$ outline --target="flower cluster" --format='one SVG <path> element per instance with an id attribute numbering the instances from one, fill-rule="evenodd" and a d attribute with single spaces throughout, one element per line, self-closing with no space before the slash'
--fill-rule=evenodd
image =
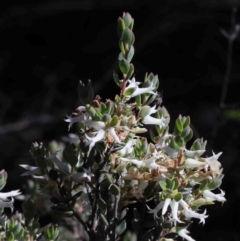
<path id="1" fill-rule="evenodd" d="M 199 219 L 199 223 L 205 224 L 206 217 L 208 218 L 206 206 L 212 204 L 216 201 L 225 203 L 224 190 L 217 193 L 214 190 L 220 187 L 223 177 L 221 164 L 218 160 L 222 153 L 214 154 L 209 157 L 204 156 L 206 143 L 203 139 L 197 139 L 190 145 L 186 143 L 193 138 L 193 133 L 190 127 L 190 117 L 179 116 L 175 122 L 173 133 L 169 131 L 170 116 L 166 108 L 157 102 L 159 82 L 158 76 L 151 73 L 145 75 L 143 82 L 137 82 L 134 76 L 134 67 L 131 61 L 134 54 L 134 49 L 133 45 L 135 40 L 133 29 L 134 20 L 128 12 L 118 19 L 119 48 L 120 46 L 119 67 L 122 74 L 121 80 L 115 72 L 113 78 L 120 89 L 120 94 L 115 96 L 114 100 L 101 101 L 100 96 L 95 96 L 90 81 L 85 85 L 80 81 L 78 90 L 81 106 L 65 119 L 69 129 L 75 127 L 78 138 L 66 145 L 63 151 L 56 149 L 51 152 L 41 144 L 33 143 L 30 152 L 35 160 L 36 166 L 21 165 L 26 171 L 21 176 L 31 176 L 39 186 L 35 191 L 46 197 L 51 204 L 51 211 L 61 217 L 71 217 L 80 222 L 84 229 L 82 240 L 119 240 L 127 229 L 126 215 L 130 204 L 139 203 L 141 207 L 141 211 L 134 207 L 131 223 L 140 240 L 163 240 L 173 241 L 176 236 L 180 236 L 186 240 L 193 241 L 187 229 L 193 219 Z M 32 199 L 24 201 L 23 209 L 28 227 L 24 231 L 26 237 L 34 240 L 40 237 L 49 240 L 57 240 L 59 232 L 56 227 L 50 226 L 39 229 L 37 210 Z M 12 202 L 6 198 L 18 195 L 18 190 L 7 193 L 0 193 L 0 202 L 2 207 L 12 207 Z M 151 224 L 149 229 L 143 228 L 145 220 Z"/>

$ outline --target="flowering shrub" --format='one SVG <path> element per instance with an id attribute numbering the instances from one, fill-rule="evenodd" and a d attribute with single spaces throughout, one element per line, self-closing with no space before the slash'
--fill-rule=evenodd
<path id="1" fill-rule="evenodd" d="M 66 145 L 63 151 L 59 150 L 51 152 L 41 144 L 33 143 L 30 152 L 35 160 L 36 166 L 20 165 L 27 170 L 21 176 L 31 176 L 35 182 L 34 192 L 23 202 L 23 215 L 17 213 L 11 220 L 2 215 L 1 222 L 1 237 L 7 240 L 120 240 L 135 240 L 148 241 L 153 240 L 172 241 L 178 236 L 190 241 L 194 240 L 187 229 L 193 219 L 199 219 L 199 223 L 204 224 L 207 217 L 207 211 L 203 206 L 226 201 L 222 190 L 216 192 L 212 191 L 219 188 L 223 177 L 221 165 L 218 159 L 221 153 L 214 154 L 210 157 L 204 157 L 206 142 L 201 139 L 195 140 L 192 145 L 187 147 L 187 143 L 193 136 L 189 117 L 179 116 L 175 122 L 173 133 L 169 132 L 170 115 L 162 104 L 162 99 L 157 91 L 159 84 L 158 76 L 151 73 L 145 75 L 143 82 L 138 82 L 134 76 L 134 66 L 131 62 L 134 55 L 134 44 L 135 38 L 132 31 L 134 20 L 128 12 L 118 19 L 118 28 L 120 53 L 118 57 L 122 79 L 114 72 L 113 78 L 120 89 L 120 94 L 115 96 L 114 100 L 101 101 L 99 95 L 95 96 L 89 80 L 86 86 L 80 81 L 78 89 L 81 106 L 73 113 L 65 119 L 69 129 L 76 125 L 79 138 L 73 143 Z M 60 227 L 50 224 L 44 227 L 40 228 L 38 212 L 34 199 L 35 193 L 44 195 L 51 204 L 51 210 L 61 221 L 70 222 L 72 227 L 79 227 L 77 236 L 71 237 L 64 237 Z M 13 208 L 13 197 L 19 194 L 19 190 L 6 193 L 0 193 L 0 203 L 2 208 Z M 6 171 L 2 171 L 0 175 L 0 185 L 2 189 L 5 184 L 7 177 Z M 149 130 L 151 141 L 141 135 Z M 135 235 L 126 231 L 133 228 Z M 128 222 L 129 211 L 132 220 Z"/>

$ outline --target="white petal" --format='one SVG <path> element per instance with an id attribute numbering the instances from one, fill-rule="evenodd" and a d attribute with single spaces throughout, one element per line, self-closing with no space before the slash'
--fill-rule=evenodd
<path id="1" fill-rule="evenodd" d="M 165 203 L 161 201 L 154 209 L 150 209 L 147 205 L 147 207 L 150 211 L 147 212 L 149 213 L 153 213 L 154 215 L 154 217 L 158 217 L 157 214 L 162 208 L 164 204 Z"/>
<path id="2" fill-rule="evenodd" d="M 64 119 L 64 121 L 69 122 L 68 130 L 70 130 L 71 126 L 75 123 L 78 122 L 83 121 L 85 117 L 84 116 L 83 114 L 75 117 L 72 117 L 67 115 L 67 119 Z"/>
<path id="3" fill-rule="evenodd" d="M 205 219 L 209 216 L 204 214 L 206 214 L 206 210 L 205 209 L 204 213 L 201 214 L 194 211 L 190 209 L 186 208 L 185 207 L 184 213 L 185 217 L 190 218 L 196 218 L 200 219 L 200 223 L 203 223 L 204 225 L 205 221 Z"/>
<path id="4" fill-rule="evenodd" d="M 14 191 L 3 193 L 0 192 L 0 199 L 10 201 L 6 198 L 16 196 L 20 194 L 21 194 L 20 190 L 16 190 Z"/>
<path id="5" fill-rule="evenodd" d="M 206 164 L 205 162 L 201 162 L 191 158 L 187 158 L 185 161 L 186 168 L 203 168 L 207 165 Z"/>
<path id="6" fill-rule="evenodd" d="M 152 91 L 156 88 L 151 86 L 153 85 L 150 86 L 145 88 L 136 88 L 136 89 L 131 96 L 132 97 L 134 97 L 138 95 L 146 93 L 150 93 L 154 95 L 158 95 Z"/>
<path id="7" fill-rule="evenodd" d="M 177 202 L 173 199 L 170 204 L 172 212 L 172 221 L 173 221 L 175 226 L 176 226 L 176 222 L 183 223 L 183 221 L 181 221 L 178 217 L 178 210 L 179 202 Z"/>
<path id="8" fill-rule="evenodd" d="M 145 116 L 142 122 L 145 124 L 159 125 L 160 127 L 161 128 L 165 126 L 164 120 L 163 118 L 159 119 L 158 119 L 154 117 L 150 117 L 152 116 L 148 115 L 146 116 Z"/>
<path id="9" fill-rule="evenodd" d="M 110 127 L 109 129 L 108 127 L 108 130 L 110 134 L 113 138 L 115 141 L 115 142 L 120 143 L 122 142 L 120 141 L 118 136 L 116 134 L 114 127 Z"/>
<path id="10" fill-rule="evenodd" d="M 210 191 L 210 190 L 204 190 L 203 192 L 203 196 L 206 200 L 211 201 L 215 201 L 224 202 L 227 200 L 224 198 L 225 192 L 221 190 L 221 193 L 219 194 L 215 194 Z"/>
<path id="11" fill-rule="evenodd" d="M 104 139 L 105 135 L 105 131 L 101 129 L 96 133 L 98 134 L 94 137 L 90 137 L 85 134 L 86 138 L 90 141 L 90 144 L 88 154 L 88 156 L 91 150 L 95 145 L 95 143 Z"/>
<path id="12" fill-rule="evenodd" d="M 186 227 L 185 229 L 181 229 L 178 233 L 178 235 L 187 240 L 188 241 L 196 241 L 188 235 L 186 235 L 190 232 L 187 230 L 186 231 Z"/>
<path id="13" fill-rule="evenodd" d="M 135 144 L 135 140 L 131 139 L 130 139 L 122 149 L 118 151 L 119 154 L 123 156 L 127 155 L 131 153 L 132 153 L 133 149 L 133 147 L 131 147 Z"/>
<path id="14" fill-rule="evenodd" d="M 169 205 L 171 201 L 171 199 L 170 198 L 166 198 L 165 202 L 164 200 L 164 205 L 162 210 L 162 214 L 163 216 L 166 212 Z"/>
<path id="15" fill-rule="evenodd" d="M 144 165 L 143 161 L 142 161 L 135 159 L 125 158 L 121 157 L 120 160 L 126 162 L 130 162 L 134 164 L 138 167 L 142 166 L 143 165 Z"/>

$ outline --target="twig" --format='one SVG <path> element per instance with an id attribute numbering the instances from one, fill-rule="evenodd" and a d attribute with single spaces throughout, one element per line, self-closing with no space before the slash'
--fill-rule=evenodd
<path id="1" fill-rule="evenodd" d="M 231 20 L 230 33 L 228 33 L 224 30 L 221 30 L 221 32 L 228 40 L 228 48 L 227 57 L 226 70 L 224 76 L 223 84 L 222 87 L 222 91 L 220 101 L 220 105 L 219 103 L 220 109 L 216 119 L 218 120 L 220 119 L 221 121 L 216 122 L 212 130 L 211 137 L 208 147 L 212 150 L 213 143 L 218 131 L 223 124 L 225 123 L 225 119 L 221 118 L 221 117 L 226 106 L 225 102 L 227 94 L 229 82 L 230 82 L 232 66 L 232 55 L 233 43 L 237 36 L 239 32 L 239 25 L 236 25 L 236 18 L 237 8 L 233 8 L 231 16 Z"/>
<path id="2" fill-rule="evenodd" d="M 220 108 L 224 108 L 225 106 L 225 102 L 228 89 L 228 86 L 230 81 L 232 65 L 232 55 L 233 43 L 235 39 L 237 36 L 239 30 L 240 29 L 236 28 L 236 18 L 237 8 L 233 8 L 231 16 L 231 28 L 230 33 L 228 36 L 228 45 L 227 60 L 227 64 L 223 82 L 222 89 L 221 97 L 220 102 Z"/>

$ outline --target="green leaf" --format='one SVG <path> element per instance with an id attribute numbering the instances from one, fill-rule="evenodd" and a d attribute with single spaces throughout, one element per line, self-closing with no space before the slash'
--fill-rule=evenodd
<path id="1" fill-rule="evenodd" d="M 201 182 L 199 188 L 199 190 L 203 191 L 208 184 L 210 182 L 206 179 L 202 181 Z"/>
<path id="2" fill-rule="evenodd" d="M 120 87 L 122 83 L 118 76 L 116 72 L 113 72 L 113 78 L 116 84 Z"/>
<path id="3" fill-rule="evenodd" d="M 12 231 L 14 235 L 15 236 L 19 234 L 22 229 L 22 226 L 20 224 L 16 224 L 12 230 Z"/>
<path id="4" fill-rule="evenodd" d="M 182 198 L 182 194 L 181 193 L 177 193 L 174 197 L 174 200 L 177 202 L 181 200 Z"/>
<path id="5" fill-rule="evenodd" d="M 120 16 L 118 19 L 118 25 L 117 29 L 119 37 L 121 37 L 122 33 L 122 32 L 125 28 L 125 24 L 122 18 Z"/>
<path id="6" fill-rule="evenodd" d="M 181 114 L 176 120 L 175 125 L 180 133 L 183 131 L 183 127 L 181 119 Z"/>
<path id="7" fill-rule="evenodd" d="M 64 160 L 68 163 L 73 167 L 75 167 L 78 162 L 77 153 L 76 147 L 73 143 L 71 144 L 67 144 L 64 149 L 63 152 L 63 156 Z"/>
<path id="8" fill-rule="evenodd" d="M 117 125 L 118 121 L 118 116 L 116 115 L 114 115 L 110 123 L 110 127 L 113 127 Z"/>
<path id="9" fill-rule="evenodd" d="M 123 74 L 127 74 L 130 68 L 130 65 L 126 59 L 123 59 L 119 61 L 119 67 L 121 71 Z"/>
<path id="10" fill-rule="evenodd" d="M 125 89 L 124 96 L 126 97 L 131 96 L 133 94 L 136 89 L 137 88 L 130 88 L 126 90 Z"/>
<path id="11" fill-rule="evenodd" d="M 14 235 L 11 231 L 7 231 L 6 234 L 6 241 L 14 241 Z"/>
<path id="12" fill-rule="evenodd" d="M 102 118 L 102 114 L 96 109 L 92 106 L 88 104 L 86 104 L 86 108 L 88 113 L 93 117 L 94 117 L 95 120 L 101 120 Z"/>
<path id="13" fill-rule="evenodd" d="M 184 129 L 188 126 L 190 125 L 190 118 L 191 117 L 187 116 L 183 124 L 183 129 Z"/>
<path id="14" fill-rule="evenodd" d="M 105 174 L 107 180 L 109 184 L 112 184 L 113 182 L 112 176 L 108 173 Z"/>
<path id="15" fill-rule="evenodd" d="M 183 138 L 179 137 L 181 136 L 176 136 L 174 139 L 175 143 L 179 146 L 177 147 L 184 147 L 185 144 Z"/>
<path id="16" fill-rule="evenodd" d="M 126 27 L 122 32 L 121 40 L 124 42 L 122 43 L 129 44 L 132 42 L 133 35 L 133 32 L 128 28 Z"/>
<path id="17" fill-rule="evenodd" d="M 114 102 L 110 100 L 107 100 L 106 105 L 106 113 L 111 115 L 114 111 Z"/>
<path id="18" fill-rule="evenodd" d="M 118 58 L 119 61 L 125 59 L 125 58 L 122 52 L 120 52 Z"/>
<path id="19" fill-rule="evenodd" d="M 35 235 L 38 231 L 40 227 L 39 222 L 37 221 L 35 222 L 34 222 L 30 228 L 30 233 L 33 235 Z"/>
<path id="20" fill-rule="evenodd" d="M 130 63 L 134 55 L 134 48 L 135 47 L 131 46 L 129 51 L 127 55 L 127 61 Z"/>
<path id="21" fill-rule="evenodd" d="M 103 114 L 102 121 L 105 122 L 109 122 L 107 121 L 111 120 L 111 115 L 109 114 L 105 114 L 104 116 Z"/>
<path id="22" fill-rule="evenodd" d="M 201 150 L 202 148 L 201 149 L 200 139 L 196 139 L 192 145 L 191 148 L 191 150 L 196 151 L 197 150 Z"/>
<path id="23" fill-rule="evenodd" d="M 125 51 L 124 43 L 121 41 L 121 38 L 119 42 L 119 47 L 122 53 L 125 55 L 126 52 Z"/>
<path id="24" fill-rule="evenodd" d="M 176 177 L 172 179 L 172 181 L 174 184 L 173 190 L 177 190 L 179 185 L 178 181 L 178 177 L 177 179 Z"/>
<path id="25" fill-rule="evenodd" d="M 132 29 L 133 25 L 133 19 L 131 15 L 127 12 L 128 13 L 124 13 L 123 16 L 123 20 L 125 24 L 125 26 L 130 27 L 130 25 Z"/>
<path id="26" fill-rule="evenodd" d="M 130 43 L 128 44 L 133 45 L 135 41 L 135 36 L 133 32 L 132 35 L 132 39 Z"/>
<path id="27" fill-rule="evenodd" d="M 108 226 L 109 226 L 109 223 L 106 218 L 101 212 L 100 214 L 100 218 L 105 225 Z"/>
<path id="28" fill-rule="evenodd" d="M 107 209 L 107 205 L 105 201 L 101 198 L 99 198 L 98 201 L 98 205 L 100 209 L 103 213 L 105 213 Z"/>
<path id="29" fill-rule="evenodd" d="M 163 191 L 166 190 L 167 186 L 166 188 L 167 185 L 166 182 L 162 181 L 160 181 L 159 184 L 161 188 Z"/>
<path id="30" fill-rule="evenodd" d="M 123 241 L 137 241 L 137 237 L 135 233 L 132 233 L 128 231 L 124 236 Z"/>
<path id="31" fill-rule="evenodd" d="M 6 184 L 7 178 L 8 176 L 6 171 L 4 170 L 3 169 L 0 173 L 0 190 L 3 189 Z"/>
<path id="32" fill-rule="evenodd" d="M 143 106 L 140 110 L 138 114 L 138 118 L 137 116 L 138 120 L 139 118 L 143 118 L 147 116 L 148 115 L 149 115 L 151 109 L 150 106 Z"/>
<path id="33" fill-rule="evenodd" d="M 193 135 L 193 131 L 191 129 L 189 133 L 186 137 L 185 135 L 184 139 L 185 143 L 192 139 Z"/>
<path id="34" fill-rule="evenodd" d="M 141 239 L 140 240 L 140 241 L 144 241 L 149 240 L 150 236 L 151 236 L 153 231 L 154 231 L 154 228 L 153 228 L 149 230 L 143 234 Z"/>
<path id="35" fill-rule="evenodd" d="M 22 228 L 19 233 L 14 235 L 15 240 L 21 240 L 19 239 L 23 236 L 24 230 L 24 229 Z"/>
<path id="36" fill-rule="evenodd" d="M 112 184 L 109 189 L 109 190 L 114 196 L 118 196 L 120 193 L 120 189 L 117 185 L 113 184 Z"/>
<path id="37" fill-rule="evenodd" d="M 208 184 L 208 189 L 211 190 L 213 190 L 221 186 L 222 180 L 218 179 L 216 179 L 212 181 Z"/>
<path id="38" fill-rule="evenodd" d="M 126 222 L 124 219 L 120 224 L 116 226 L 116 230 L 115 231 L 117 235 L 120 235 L 126 230 L 127 226 Z"/>
<path id="39" fill-rule="evenodd" d="M 197 199 L 192 202 L 191 201 L 191 206 L 199 207 L 206 204 L 206 200 L 204 198 L 200 198 L 198 199 Z"/>
<path id="40" fill-rule="evenodd" d="M 123 220 L 125 217 L 129 209 L 130 208 L 126 208 L 122 210 L 120 215 L 119 220 Z"/>
<path id="41" fill-rule="evenodd" d="M 138 107 L 141 107 L 141 95 L 137 95 L 135 98 L 136 103 Z"/>
<path id="42" fill-rule="evenodd" d="M 129 70 L 127 74 L 126 79 L 131 79 L 132 76 L 134 72 L 134 68 L 133 64 L 130 64 Z"/>

